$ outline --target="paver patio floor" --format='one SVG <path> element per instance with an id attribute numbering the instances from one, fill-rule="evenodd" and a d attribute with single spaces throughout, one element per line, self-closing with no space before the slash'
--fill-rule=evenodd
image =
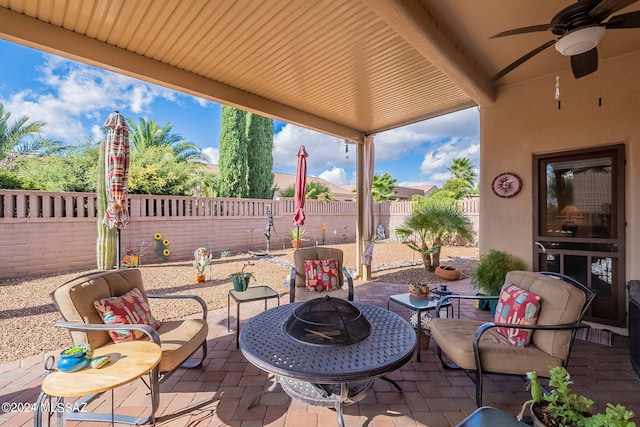
<path id="1" fill-rule="evenodd" d="M 247 410 L 247 403 L 270 383 L 268 375 L 247 362 L 235 343 L 235 330 L 227 331 L 227 307 L 209 312 L 209 353 L 202 369 L 179 370 L 161 386 L 160 405 L 157 421 L 158 426 L 278 426 L 305 427 L 337 425 L 335 411 L 291 400 L 278 386 L 274 392 L 264 394 L 258 405 Z M 422 426 L 438 427 L 454 425 L 476 409 L 473 383 L 464 373 L 442 369 L 435 352 L 435 344 L 432 340 L 429 348 L 422 351 L 422 361 L 418 363 L 415 358 L 389 376 L 400 384 L 404 391 L 398 392 L 386 381 L 376 380 L 370 394 L 360 402 L 344 407 L 345 426 L 399 427 Z M 577 340 L 569 367 L 575 391 L 595 400 L 595 410 L 602 411 L 607 402 L 620 403 L 640 416 L 640 382 L 629 362 L 628 338 L 616 334 L 613 347 Z M 0 365 L 0 403 L 34 403 L 39 393 L 44 372 L 42 355 Z M 484 404 L 494 406 L 515 415 L 529 395 L 523 378 L 489 374 L 485 381 Z M 146 413 L 149 402 L 146 386 L 139 380 L 115 390 L 114 403 L 117 413 L 139 415 Z M 356 284 L 356 300 L 386 307 L 389 294 L 406 292 L 406 285 L 372 282 Z M 32 411 L 10 412 L 0 412 L 0 426 L 33 426 Z M 107 393 L 92 402 L 85 410 L 109 412 L 111 408 L 111 394 Z M 241 304 L 241 324 L 264 308 L 262 302 Z M 459 293 L 475 293 L 467 280 L 449 283 L 449 289 Z M 490 314 L 466 306 L 462 316 L 491 320 Z M 392 310 L 408 318 L 409 311 L 392 304 Z M 68 421 L 67 425 L 93 426 L 106 424 Z M 281 304 L 288 303 L 288 295 L 281 295 Z M 276 303 L 270 300 L 269 307 Z"/>

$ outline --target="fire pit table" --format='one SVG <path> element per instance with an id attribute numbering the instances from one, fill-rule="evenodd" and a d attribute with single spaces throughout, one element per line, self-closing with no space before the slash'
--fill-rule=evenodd
<path id="1" fill-rule="evenodd" d="M 395 313 L 376 306 L 362 303 L 343 303 L 354 309 L 354 313 L 339 312 L 338 316 L 347 323 L 356 323 L 367 328 L 366 323 L 371 327 L 363 333 L 356 333 L 358 342 L 350 343 L 341 341 L 337 344 L 324 343 L 325 339 L 330 342 L 338 332 L 330 329 L 310 330 L 313 326 L 292 327 L 292 317 L 297 317 L 314 300 L 284 305 L 270 309 L 254 317 L 246 323 L 240 334 L 240 349 L 248 361 L 257 367 L 274 375 L 273 384 L 266 390 L 254 397 L 249 406 L 254 405 L 265 391 L 273 391 L 278 382 L 289 396 L 309 404 L 336 408 L 339 426 L 344 426 L 342 405 L 356 402 L 366 396 L 375 378 L 381 377 L 400 389 L 396 383 L 383 376 L 388 373 L 398 369 L 411 359 L 416 347 L 416 333 L 407 321 Z M 296 337 L 296 328 L 318 339 L 307 342 Z M 323 319 L 327 317 L 321 313 Z"/>

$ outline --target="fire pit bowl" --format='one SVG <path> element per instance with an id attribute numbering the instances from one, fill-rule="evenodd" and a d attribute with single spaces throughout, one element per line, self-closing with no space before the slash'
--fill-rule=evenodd
<path id="1" fill-rule="evenodd" d="M 284 331 L 287 336 L 293 339 L 307 344 L 323 346 L 338 346 L 354 344 L 361 341 L 369 336 L 371 332 L 371 325 L 358 308 L 346 301 L 336 298 L 326 296 L 307 301 L 299 306 L 284 323 Z"/>

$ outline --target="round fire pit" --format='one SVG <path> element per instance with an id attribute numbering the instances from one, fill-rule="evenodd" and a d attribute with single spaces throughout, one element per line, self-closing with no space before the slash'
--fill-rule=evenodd
<path id="1" fill-rule="evenodd" d="M 346 301 L 326 296 L 308 301 L 298 306 L 284 323 L 284 332 L 288 337 L 307 344 L 323 346 L 337 346 L 354 344 L 363 340 L 371 334 L 371 325 L 358 308 Z"/>

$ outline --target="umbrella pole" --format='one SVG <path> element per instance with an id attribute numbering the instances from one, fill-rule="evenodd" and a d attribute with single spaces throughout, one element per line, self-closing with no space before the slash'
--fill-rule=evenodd
<path id="1" fill-rule="evenodd" d="M 120 262 L 121 256 L 120 251 L 120 247 L 121 229 L 117 227 L 116 236 L 116 269 L 119 270 L 120 268 Z"/>

